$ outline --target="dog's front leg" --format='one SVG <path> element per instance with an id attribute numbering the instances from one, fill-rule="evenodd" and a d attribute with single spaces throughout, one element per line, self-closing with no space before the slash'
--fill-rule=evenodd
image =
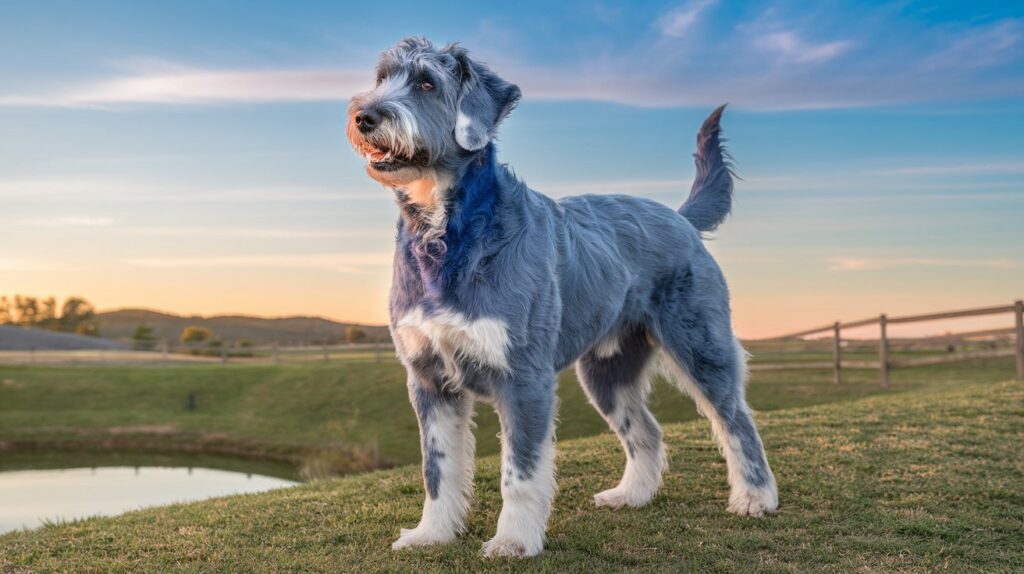
<path id="1" fill-rule="evenodd" d="M 545 540 L 547 523 L 556 489 L 555 470 L 554 419 L 556 405 L 555 390 L 555 374 L 552 372 L 529 378 L 520 377 L 505 384 L 495 395 L 495 405 L 502 427 L 502 464 L 501 487 L 503 506 L 499 518 L 495 537 L 483 545 L 483 553 L 487 556 L 529 557 L 541 553 Z"/>
<path id="2" fill-rule="evenodd" d="M 467 393 L 446 391 L 441 385 L 441 381 L 423 381 L 411 375 L 408 380 L 410 399 L 416 412 L 420 426 L 423 476 L 426 494 L 421 522 L 414 529 L 402 529 L 400 537 L 391 546 L 395 549 L 450 542 L 463 530 L 473 490 L 474 452 L 475 443 L 472 428 L 473 401 Z"/>

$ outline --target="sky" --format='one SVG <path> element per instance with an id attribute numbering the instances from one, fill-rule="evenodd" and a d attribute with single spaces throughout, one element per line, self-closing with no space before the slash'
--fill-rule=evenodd
<path id="1" fill-rule="evenodd" d="M 69 2 L 4 0 L 0 13 L 0 293 L 87 297 L 100 308 L 142 307 L 188 314 L 316 315 L 369 323 L 385 323 L 396 210 L 389 192 L 370 180 L 343 135 L 347 97 L 372 86 L 375 57 L 402 36 L 425 35 L 440 43 L 458 41 L 523 91 L 523 101 L 500 129 L 499 154 L 532 188 L 555 197 L 584 193 L 628 193 L 679 206 L 690 188 L 695 129 L 715 105 L 730 103 L 723 124 L 738 173 L 733 215 L 708 242 L 731 284 L 735 327 L 742 337 L 762 337 L 843 320 L 1009 303 L 1024 296 L 1024 5 L 1013 2 L 737 2 L 722 0 L 671 2 L 339 2 Z M 994 323 L 964 320 L 956 328 Z"/>

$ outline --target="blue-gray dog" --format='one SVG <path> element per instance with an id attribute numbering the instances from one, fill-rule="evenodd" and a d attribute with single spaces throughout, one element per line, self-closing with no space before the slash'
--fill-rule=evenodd
<path id="1" fill-rule="evenodd" d="M 693 399 L 707 418 L 728 465 L 729 510 L 740 515 L 760 515 L 777 509 L 776 484 L 745 398 L 745 353 L 732 332 L 727 282 L 702 243 L 701 233 L 715 229 L 731 210 L 733 177 L 720 143 L 720 107 L 705 121 L 697 137 L 696 176 L 688 199 L 678 211 L 645 199 L 620 195 L 584 195 L 555 201 L 527 187 L 505 165 L 498 163 L 492 138 L 520 98 L 520 89 L 474 60 L 458 44 L 438 48 L 426 39 L 406 38 L 383 54 L 377 66 L 376 88 L 351 100 L 347 133 L 355 149 L 366 158 L 368 175 L 393 191 L 400 209 L 390 304 L 391 328 L 399 356 L 407 370 L 409 395 L 419 421 L 426 497 L 420 524 L 401 533 L 393 549 L 448 542 L 463 531 L 472 496 L 474 464 L 473 403 L 478 399 L 492 403 L 501 421 L 503 504 L 495 536 L 482 547 L 486 556 L 532 556 L 541 552 L 555 491 L 556 373 L 575 362 L 579 379 L 590 400 L 621 440 L 627 460 L 620 484 L 595 496 L 598 507 L 642 506 L 650 502 L 661 485 L 666 459 L 661 430 L 646 404 L 653 372 L 662 372 Z"/>

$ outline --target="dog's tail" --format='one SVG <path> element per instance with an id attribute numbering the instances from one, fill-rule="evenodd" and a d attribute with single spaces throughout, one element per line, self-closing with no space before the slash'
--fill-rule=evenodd
<path id="1" fill-rule="evenodd" d="M 723 146 L 720 123 L 721 116 L 726 106 L 722 105 L 711 113 L 700 128 L 697 137 L 697 145 L 695 154 L 696 174 L 689 196 L 678 211 L 684 217 L 700 232 L 713 231 L 722 223 L 731 210 L 733 189 L 733 176 L 731 159 Z"/>

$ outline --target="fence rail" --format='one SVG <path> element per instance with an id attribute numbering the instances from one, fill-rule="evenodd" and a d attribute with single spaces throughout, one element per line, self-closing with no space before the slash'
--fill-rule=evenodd
<path id="1" fill-rule="evenodd" d="M 32 349 L 26 350 L 0 350 L 0 365 L 67 365 L 150 366 L 175 365 L 284 363 L 347 362 L 352 360 L 382 362 L 383 357 L 394 356 L 394 347 L 387 341 L 348 344 L 287 346 L 275 344 L 255 346 L 222 343 L 216 347 L 193 347 L 181 345 L 172 345 L 167 341 L 160 341 L 144 349 L 133 349 L 61 350 Z"/>
<path id="2" fill-rule="evenodd" d="M 831 325 L 794 332 L 767 340 L 799 339 L 812 335 L 830 333 L 833 341 L 832 347 L 833 359 L 831 363 L 818 362 L 786 365 L 786 368 L 826 368 L 831 366 L 834 372 L 833 383 L 841 383 L 843 368 L 849 367 L 860 368 L 866 365 L 870 368 L 878 368 L 880 372 L 880 382 L 883 388 L 890 387 L 889 372 L 896 367 L 928 365 L 974 358 L 992 358 L 1012 355 L 1016 357 L 1016 371 L 1018 380 L 1024 381 L 1024 301 L 1018 299 L 1013 304 L 912 315 L 890 317 L 885 314 L 870 318 L 847 322 L 835 322 Z M 889 325 L 914 323 L 948 319 L 1002 314 L 1013 313 L 1015 320 L 1015 327 L 979 330 L 918 338 L 917 341 L 952 339 L 962 339 L 1013 334 L 1015 338 L 1014 349 L 955 353 L 944 356 L 911 358 L 895 361 L 890 358 L 890 340 L 888 334 Z M 844 361 L 842 357 L 842 331 L 872 325 L 879 325 L 878 362 Z M 780 366 L 765 365 L 761 368 L 784 368 Z"/>

